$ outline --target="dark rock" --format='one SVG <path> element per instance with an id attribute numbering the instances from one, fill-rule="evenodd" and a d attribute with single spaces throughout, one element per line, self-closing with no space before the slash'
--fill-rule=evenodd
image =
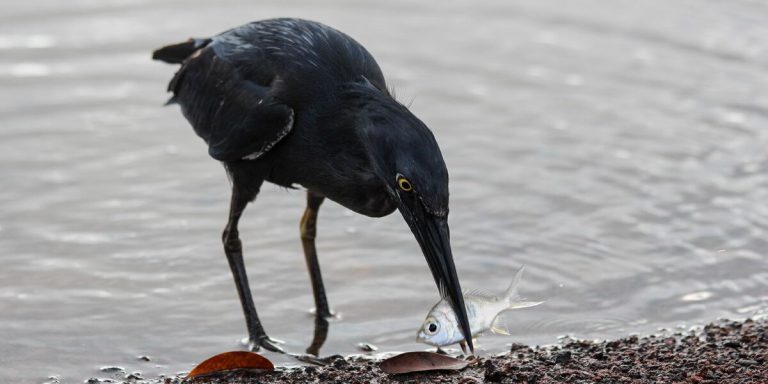
<path id="1" fill-rule="evenodd" d="M 504 373 L 496 366 L 495 366 L 491 360 L 487 360 L 483 365 L 485 369 L 484 378 L 486 382 L 501 382 L 504 378 Z"/>
<path id="2" fill-rule="evenodd" d="M 356 345 L 358 349 L 364 352 L 373 352 L 378 351 L 378 347 L 372 344 L 368 343 L 359 343 Z"/>
<path id="3" fill-rule="evenodd" d="M 100 371 L 107 373 L 120 373 L 125 371 L 125 369 L 121 367 L 117 366 L 105 366 L 100 368 Z"/>
<path id="4" fill-rule="evenodd" d="M 740 365 L 745 366 L 750 366 L 759 364 L 757 361 L 749 359 L 740 359 L 736 362 Z"/>
<path id="5" fill-rule="evenodd" d="M 521 351 L 529 351 L 531 350 L 529 346 L 525 345 L 526 344 L 513 343 L 510 348 L 511 353 L 512 352 Z"/>
<path id="6" fill-rule="evenodd" d="M 570 351 L 563 351 L 559 353 L 558 353 L 555 358 L 555 363 L 558 364 L 563 365 L 567 364 L 571 361 L 572 355 Z"/>
<path id="7" fill-rule="evenodd" d="M 741 343 L 739 341 L 729 340 L 731 341 L 726 341 L 723 345 L 726 347 L 735 348 L 739 348 L 741 347 Z"/>
<path id="8" fill-rule="evenodd" d="M 336 368 L 348 367 L 351 364 L 344 359 L 342 358 L 340 359 L 335 359 L 337 360 L 333 361 L 332 366 Z"/>

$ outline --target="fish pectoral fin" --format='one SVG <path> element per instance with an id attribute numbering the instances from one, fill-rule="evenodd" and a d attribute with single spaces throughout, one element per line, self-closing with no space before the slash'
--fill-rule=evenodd
<path id="1" fill-rule="evenodd" d="M 492 333 L 502 335 L 509 336 L 511 335 L 503 319 L 503 317 L 499 315 L 494 320 L 491 326 L 490 330 Z"/>

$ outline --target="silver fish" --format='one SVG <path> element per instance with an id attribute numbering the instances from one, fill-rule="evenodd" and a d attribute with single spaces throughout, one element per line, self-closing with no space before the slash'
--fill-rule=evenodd
<path id="1" fill-rule="evenodd" d="M 517 289 L 522 277 L 524 266 L 516 272 L 512 282 L 502 296 L 496 296 L 478 291 L 472 291 L 464 293 L 464 299 L 471 331 L 473 338 L 489 330 L 493 333 L 506 335 L 510 335 L 499 314 L 508 310 L 531 307 L 544 303 L 541 301 L 527 301 L 519 297 Z M 464 347 L 464 337 L 459 328 L 456 316 L 450 305 L 446 300 L 442 299 L 431 309 L 417 334 L 417 341 L 439 347 L 459 343 Z"/>

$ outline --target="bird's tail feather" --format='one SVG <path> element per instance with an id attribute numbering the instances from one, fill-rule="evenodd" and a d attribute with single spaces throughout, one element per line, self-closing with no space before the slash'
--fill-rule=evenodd
<path id="1" fill-rule="evenodd" d="M 159 60 L 168 63 L 183 63 L 188 58 L 193 55 L 193 53 L 199 49 L 204 47 L 210 43 L 212 39 L 198 39 L 192 38 L 184 42 L 170 45 L 158 49 L 153 52 L 152 58 L 155 60 Z"/>

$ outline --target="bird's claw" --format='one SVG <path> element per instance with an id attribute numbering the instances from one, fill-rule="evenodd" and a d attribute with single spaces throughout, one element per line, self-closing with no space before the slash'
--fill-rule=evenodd
<path id="1" fill-rule="evenodd" d="M 271 338 L 265 335 L 254 339 L 250 339 L 248 343 L 248 347 L 250 351 L 255 352 L 259 351 L 262 347 L 267 350 L 280 353 L 286 353 L 280 345 L 285 344 L 285 342 L 281 340 Z"/>

